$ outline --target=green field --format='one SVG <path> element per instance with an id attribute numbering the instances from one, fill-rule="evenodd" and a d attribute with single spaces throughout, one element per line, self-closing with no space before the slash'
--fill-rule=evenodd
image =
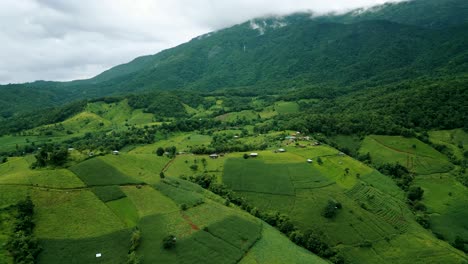
<path id="1" fill-rule="evenodd" d="M 277 111 L 280 115 L 281 114 L 295 113 L 299 111 L 299 106 L 297 103 L 293 102 L 276 102 L 274 106 L 276 113 Z"/>
<path id="2" fill-rule="evenodd" d="M 454 154 L 458 159 L 464 159 L 464 152 L 468 151 L 468 133 L 467 133 L 461 129 L 457 129 L 453 130 L 429 131 L 429 137 L 430 141 L 437 144 L 441 144 L 447 146 Z"/>
<path id="3" fill-rule="evenodd" d="M 68 170 L 64 169 L 37 169 L 33 170 L 29 168 L 30 164 L 24 157 L 20 157 L 9 158 L 9 161 L 3 164 L 0 164 L 0 184 L 21 185 L 26 185 L 53 188 L 72 188 L 83 187 L 84 183 L 74 174 Z"/>
<path id="4" fill-rule="evenodd" d="M 31 194 L 33 201 L 36 205 L 35 220 L 36 224 L 35 233 L 38 238 L 43 239 L 74 239 L 100 236 L 124 229 L 125 226 L 106 205 L 99 200 L 91 191 L 83 190 L 76 191 L 38 190 L 34 190 Z"/>
<path id="5" fill-rule="evenodd" d="M 468 219 L 468 211 L 465 206 L 468 202 L 468 188 L 457 181 L 449 174 L 436 175 L 438 174 L 428 177 L 419 177 L 415 180 L 415 184 L 422 187 L 425 190 L 422 202 L 427 206 L 428 213 L 430 214 L 431 228 L 432 231 L 441 235 L 447 240 L 451 242 L 454 240 L 457 235 L 468 239 L 468 227 L 465 220 Z"/>
<path id="6" fill-rule="evenodd" d="M 423 175 L 437 173 L 447 172 L 453 169 L 453 165 L 448 160 L 446 156 L 445 156 L 426 144 L 414 138 L 405 138 L 398 136 L 368 136 L 363 140 L 362 145 L 359 151 L 361 154 L 370 153 L 373 163 L 377 165 L 385 163 L 398 163 L 406 167 L 411 171 L 417 174 Z"/>
<path id="7" fill-rule="evenodd" d="M 71 167 L 70 166 L 70 170 L 76 174 L 84 182 L 89 186 L 108 185 L 112 185 L 135 184 L 143 182 L 133 178 L 132 178 L 124 174 L 98 157 L 96 157 L 85 161 Z"/>
<path id="8" fill-rule="evenodd" d="M 107 202 L 120 199 L 126 197 L 125 193 L 121 190 L 119 186 L 113 185 L 109 185 L 111 186 L 100 186 L 92 187 L 91 189 L 94 194 L 103 202 Z"/>
<path id="9" fill-rule="evenodd" d="M 120 171 L 124 174 L 129 176 L 133 179 L 150 184 L 158 183 L 160 179 L 159 175 L 169 160 L 167 157 L 159 157 L 154 154 L 143 154 L 121 153 L 118 155 L 107 155 L 100 158 L 101 160 L 115 168 Z"/>
<path id="10" fill-rule="evenodd" d="M 127 229 L 100 236 L 94 236 L 78 239 L 41 239 L 40 244 L 43 249 L 39 256 L 39 263 L 55 264 L 70 263 L 76 264 L 83 263 L 125 263 L 127 252 L 130 246 L 131 230 Z M 96 258 L 96 253 L 102 253 L 102 258 Z"/>
<path id="11" fill-rule="evenodd" d="M 285 263 L 298 264 L 305 263 L 316 264 L 329 263 L 301 248 L 291 243 L 288 238 L 272 227 L 267 225 L 263 225 L 261 238 L 251 249 L 241 261 L 240 264 L 281 264 Z"/>
<path id="12" fill-rule="evenodd" d="M 121 198 L 121 199 L 110 201 L 105 204 L 119 217 L 119 219 L 128 227 L 135 227 L 139 219 L 138 211 L 132 202 L 129 198 Z"/>

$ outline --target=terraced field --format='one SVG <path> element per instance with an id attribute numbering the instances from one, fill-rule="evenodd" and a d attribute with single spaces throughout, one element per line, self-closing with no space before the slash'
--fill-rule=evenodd
<path id="1" fill-rule="evenodd" d="M 417 174 L 422 175 L 447 172 L 453 169 L 453 165 L 448 160 L 446 156 L 445 156 L 426 144 L 414 138 L 405 138 L 398 136 L 377 136 L 373 135 L 365 138 L 359 151 L 361 154 L 370 153 L 373 163 L 377 165 L 385 163 L 398 163 L 406 167 L 411 171 Z"/>

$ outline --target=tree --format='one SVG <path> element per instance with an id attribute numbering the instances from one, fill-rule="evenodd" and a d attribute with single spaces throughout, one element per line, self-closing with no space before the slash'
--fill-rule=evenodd
<path id="1" fill-rule="evenodd" d="M 250 156 L 246 153 L 244 153 L 243 156 L 244 159 L 248 159 L 249 157 Z"/>
<path id="2" fill-rule="evenodd" d="M 421 200 L 423 195 L 424 191 L 421 187 L 417 186 L 411 186 L 409 189 L 407 194 L 407 198 L 411 201 L 416 201 Z"/>
<path id="3" fill-rule="evenodd" d="M 190 166 L 190 169 L 193 171 L 197 171 L 198 169 L 198 165 L 194 164 Z"/>
<path id="4" fill-rule="evenodd" d="M 160 178 L 163 179 L 165 178 L 165 175 L 163 171 L 161 171 L 160 174 Z"/>
<path id="5" fill-rule="evenodd" d="M 163 148 L 162 147 L 158 147 L 156 151 L 156 153 L 158 156 L 162 156 L 164 153 L 165 152 Z"/>
<path id="6" fill-rule="evenodd" d="M 176 244 L 176 240 L 177 240 L 175 236 L 173 235 L 170 235 L 166 236 L 163 240 L 163 245 L 164 249 L 169 249 L 173 248 Z"/>
<path id="7" fill-rule="evenodd" d="M 323 163 L 322 159 L 319 157 L 317 159 L 317 163 L 320 165 L 324 164 Z"/>
<path id="8" fill-rule="evenodd" d="M 336 214 L 339 209 L 341 209 L 341 203 L 337 203 L 333 201 L 329 200 L 327 204 L 323 210 L 322 215 L 327 218 L 331 218 L 335 217 Z"/>

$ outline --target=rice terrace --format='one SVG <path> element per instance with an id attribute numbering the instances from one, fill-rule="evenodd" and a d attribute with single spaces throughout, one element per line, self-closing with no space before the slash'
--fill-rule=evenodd
<path id="1" fill-rule="evenodd" d="M 155 263 L 208 264 L 428 264 L 468 264 L 468 2 L 464 0 L 300 1 L 288 3 L 252 1 L 215 1 L 203 4 L 180 0 L 164 3 L 154 0 L 130 1 L 69 1 L 65 2 L 29 0 L 23 2 L 1 1 L 0 10 L 8 10 L 8 15 L 0 16 L 9 27 L 1 27 L 0 74 L 0 264 L 98 263 L 149 264 Z"/>

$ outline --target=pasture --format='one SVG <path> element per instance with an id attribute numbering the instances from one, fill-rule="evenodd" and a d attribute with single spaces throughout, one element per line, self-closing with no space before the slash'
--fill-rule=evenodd
<path id="1" fill-rule="evenodd" d="M 239 263 L 242 264 L 281 264 L 285 263 L 298 264 L 304 263 L 317 264 L 322 264 L 329 263 L 302 248 L 297 246 L 289 241 L 289 239 L 271 226 L 264 224 L 262 227 L 262 233 L 260 238 Z"/>
<path id="2" fill-rule="evenodd" d="M 31 198 L 36 206 L 35 213 L 35 223 L 36 221 L 35 235 L 40 239 L 74 239 L 91 237 L 95 237 L 108 234 L 125 228 L 125 226 L 106 205 L 97 198 L 91 191 L 85 190 L 73 191 L 43 190 L 37 190 L 35 189 L 31 191 Z"/>
<path id="3" fill-rule="evenodd" d="M 109 201 L 106 204 L 118 217 L 125 225 L 127 227 L 135 227 L 139 219 L 138 212 L 136 208 L 132 202 L 129 198 L 121 198 L 121 199 Z"/>
<path id="4" fill-rule="evenodd" d="M 137 184 L 143 182 L 136 179 L 130 177 L 124 174 L 98 157 L 96 158 L 92 158 L 71 167 L 69 169 L 77 175 L 88 186 L 111 185 Z"/>
<path id="5" fill-rule="evenodd" d="M 39 187 L 56 188 L 70 188 L 83 187 L 84 183 L 73 173 L 65 169 L 50 169 L 46 168 L 33 170 L 29 168 L 30 163 L 24 157 L 11 157 L 6 163 L 0 164 L 0 184 L 21 185 L 27 185 Z"/>
<path id="6" fill-rule="evenodd" d="M 40 254 L 38 259 L 38 263 L 56 264 L 71 263 L 69 264 L 90 263 L 104 263 L 108 264 L 119 263 L 125 263 L 130 244 L 131 230 L 127 229 L 117 231 L 109 234 L 98 236 L 93 236 L 76 239 L 39 239 L 40 244 L 43 249 Z M 102 253 L 102 258 L 96 258 L 96 253 Z"/>
<path id="7" fill-rule="evenodd" d="M 102 202 L 107 202 L 120 199 L 126 197 L 125 193 L 121 190 L 119 186 L 113 185 L 109 185 L 111 186 L 100 186 L 92 187 L 91 190 Z"/>
<path id="8" fill-rule="evenodd" d="M 167 157 L 159 157 L 155 154 L 132 154 L 122 152 L 118 155 L 107 155 L 100 158 L 101 160 L 115 168 L 119 171 L 126 175 L 130 175 L 133 179 L 150 184 L 154 184 L 159 182 L 160 178 L 159 174 L 169 160 Z"/>
<path id="9" fill-rule="evenodd" d="M 421 186 L 425 192 L 421 202 L 427 206 L 427 210 L 430 216 L 431 228 L 434 232 L 439 234 L 452 243 L 457 235 L 468 239 L 468 227 L 466 224 L 466 219 L 468 219 L 468 211 L 466 206 L 468 203 L 468 188 L 457 181 L 449 174 L 437 174 L 433 175 L 416 178 L 415 185 Z"/>
<path id="10" fill-rule="evenodd" d="M 405 138 L 398 136 L 377 136 L 368 136 L 363 140 L 362 145 L 359 151 L 361 154 L 370 153 L 370 155 L 374 164 L 378 165 L 386 163 L 398 163 L 406 167 L 411 171 L 417 174 L 424 175 L 435 173 L 447 172 L 453 169 L 453 165 L 448 160 L 446 156 L 445 156 L 426 144 L 414 138 Z"/>
<path id="11" fill-rule="evenodd" d="M 280 101 L 282 102 L 277 102 L 274 104 L 274 108 L 277 113 L 282 114 L 295 113 L 299 111 L 299 105 L 295 102 L 286 102 Z"/>

